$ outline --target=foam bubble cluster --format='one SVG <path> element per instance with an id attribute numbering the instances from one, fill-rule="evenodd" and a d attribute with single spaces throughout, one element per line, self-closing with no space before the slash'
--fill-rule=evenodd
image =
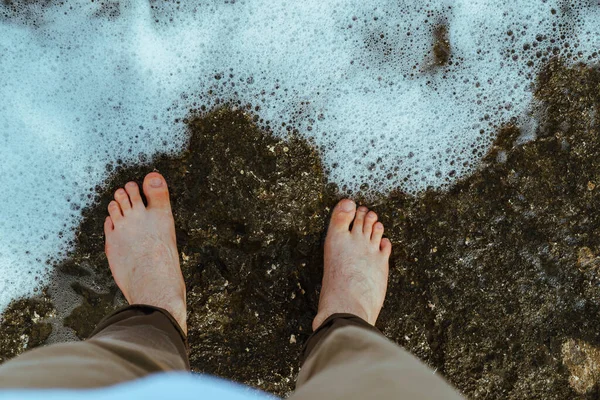
<path id="1" fill-rule="evenodd" d="M 0 311 L 14 297 L 30 294 L 49 274 L 45 260 L 64 256 L 80 216 L 80 210 L 91 202 L 94 187 L 107 176 L 106 164 L 132 163 L 160 152 L 177 152 L 187 143 L 183 118 L 193 109 L 228 102 L 255 112 L 263 125 L 281 136 L 293 129 L 314 140 L 321 149 L 329 178 L 346 192 L 386 192 L 396 187 L 413 194 L 430 187 L 443 188 L 474 170 L 502 123 L 526 118 L 532 101 L 532 84 L 540 67 L 555 55 L 570 61 L 596 61 L 600 35 L 600 6 L 597 1 L 566 2 L 562 1 L 466 0 L 418 2 L 405 0 L 342 1 L 236 0 L 184 2 L 147 0 L 62 2 L 51 0 L 34 2 L 12 0 L 0 4 L 0 163 L 2 218 L 0 222 Z"/>

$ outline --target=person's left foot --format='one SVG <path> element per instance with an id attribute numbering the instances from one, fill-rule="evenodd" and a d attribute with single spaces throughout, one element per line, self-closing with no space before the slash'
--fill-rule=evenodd
<path id="1" fill-rule="evenodd" d="M 166 181 L 160 174 L 153 172 L 146 176 L 143 185 L 143 190 L 148 203 L 147 208 L 143 203 L 137 184 L 131 181 L 114 193 L 115 200 L 110 202 L 108 209 L 109 214 L 104 225 L 106 240 L 105 250 L 114 279 L 130 304 L 145 304 L 166 309 L 180 325 L 183 331 L 187 334 L 186 314 L 186 289 L 179 263 L 179 256 L 177 248 L 174 221 L 171 210 L 168 190 Z"/>

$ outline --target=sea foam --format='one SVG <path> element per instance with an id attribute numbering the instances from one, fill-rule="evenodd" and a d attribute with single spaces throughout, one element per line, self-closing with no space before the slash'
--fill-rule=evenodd
<path id="1" fill-rule="evenodd" d="M 569 2 L 545 0 L 370 1 L 268 0 L 176 2 L 158 1 L 98 1 L 60 2 L 51 0 L 34 3 L 21 1 L 3 2 L 0 8 L 0 176 L 2 180 L 0 232 L 0 311 L 14 298 L 29 295 L 48 279 L 47 259 L 63 257 L 80 219 L 80 210 L 91 203 L 92 189 L 107 176 L 107 163 L 133 163 L 157 153 L 175 153 L 186 145 L 185 117 L 196 101 L 212 106 L 217 99 L 251 105 L 278 135 L 285 135 L 289 126 L 315 141 L 321 149 L 329 178 L 347 192 L 385 193 L 397 187 L 413 195 L 429 187 L 443 189 L 474 170 L 502 124 L 517 120 L 531 123 L 532 87 L 537 72 L 552 56 L 560 55 L 570 62 L 596 60 L 600 39 L 600 4 L 596 1 Z M 434 43 L 448 39 L 450 55 L 446 61 L 435 58 Z"/>

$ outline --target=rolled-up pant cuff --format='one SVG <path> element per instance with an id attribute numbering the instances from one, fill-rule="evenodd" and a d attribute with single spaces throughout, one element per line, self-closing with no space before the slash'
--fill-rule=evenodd
<path id="1" fill-rule="evenodd" d="M 89 339 L 82 342 L 61 343 L 37 348 L 27 352 L 12 360 L 0 365 L 0 388 L 94 388 L 117 384 L 160 372 L 189 370 L 187 338 L 175 320 L 166 310 L 153 306 L 136 304 L 117 310 L 101 321 Z"/>
<path id="2" fill-rule="evenodd" d="M 461 399 L 460 395 L 437 374 L 411 354 L 383 336 L 381 332 L 357 316 L 350 314 L 336 314 L 327 319 L 314 333 L 307 342 L 303 357 L 305 361 L 298 376 L 296 391 L 289 400 L 302 400 L 327 399 L 332 400 L 387 399 Z"/>
<path id="3" fill-rule="evenodd" d="M 162 308 L 154 306 L 142 304 L 134 304 L 118 309 L 100 321 L 88 339 L 102 337 L 107 328 L 114 326 L 124 327 L 138 325 L 142 319 L 144 323 L 162 331 L 176 347 L 178 353 L 182 359 L 186 361 L 186 368 L 190 370 L 189 359 L 189 345 L 187 337 L 174 317 L 166 310 Z"/>
<path id="4" fill-rule="evenodd" d="M 314 331 L 305 344 L 302 352 L 301 361 L 301 365 L 303 365 L 314 350 L 329 336 L 337 329 L 349 326 L 353 326 L 369 330 L 378 334 L 384 336 L 380 330 L 363 319 L 353 314 L 347 313 L 338 313 L 333 314 L 324 321 L 319 328 Z"/>

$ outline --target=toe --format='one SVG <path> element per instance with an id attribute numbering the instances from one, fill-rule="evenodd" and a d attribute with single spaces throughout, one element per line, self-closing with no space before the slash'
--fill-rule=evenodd
<path id="1" fill-rule="evenodd" d="M 383 238 L 380 243 L 380 250 L 388 257 L 390 256 L 392 248 L 392 245 L 390 240 L 386 238 Z"/>
<path id="2" fill-rule="evenodd" d="M 121 209 L 125 216 L 127 212 L 131 210 L 131 205 L 128 194 L 127 193 L 123 188 L 121 188 L 116 191 L 114 195 L 114 199 L 118 202 Z"/>
<path id="3" fill-rule="evenodd" d="M 372 211 L 369 211 L 366 216 L 365 219 L 363 227 L 363 233 L 365 233 L 369 239 L 370 237 L 371 239 L 371 232 L 372 234 L 374 224 L 376 223 L 378 218 L 376 213 Z"/>
<path id="4" fill-rule="evenodd" d="M 104 229 L 105 235 L 108 235 L 110 231 L 111 232 L 112 232 L 114 228 L 114 225 L 110 216 L 107 216 L 104 223 Z"/>
<path id="5" fill-rule="evenodd" d="M 125 189 L 128 195 L 131 202 L 132 208 L 136 209 L 137 208 L 144 207 L 144 206 L 137 183 L 130 181 L 132 182 L 128 182 L 125 186 Z"/>
<path id="6" fill-rule="evenodd" d="M 357 210 L 352 230 L 353 234 L 355 232 L 362 233 L 364 224 L 365 217 L 368 212 L 368 208 L 364 206 L 360 206 Z"/>
<path id="7" fill-rule="evenodd" d="M 143 190 L 147 200 L 149 208 L 155 208 L 170 209 L 169 194 L 167 184 L 163 176 L 156 172 L 152 172 L 145 177 L 143 184 Z"/>
<path id="8" fill-rule="evenodd" d="M 380 222 L 378 222 L 374 224 L 373 229 L 371 236 L 371 241 L 379 247 L 383 236 L 384 230 L 384 225 Z"/>
<path id="9" fill-rule="evenodd" d="M 329 227 L 330 231 L 348 232 L 351 224 L 354 218 L 356 210 L 356 205 L 352 200 L 346 199 L 342 199 L 336 206 L 333 211 Z"/>
<path id="10" fill-rule="evenodd" d="M 119 204 L 115 201 L 114 200 L 109 203 L 108 207 L 108 211 L 111 219 L 112 219 L 113 224 L 123 218 L 123 217 Z"/>

